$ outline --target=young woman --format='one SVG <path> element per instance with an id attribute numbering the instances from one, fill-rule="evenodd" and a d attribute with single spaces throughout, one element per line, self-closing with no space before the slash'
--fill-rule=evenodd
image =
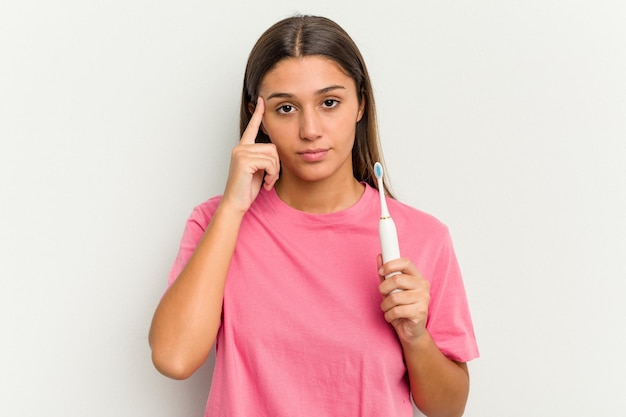
<path id="1" fill-rule="evenodd" d="M 279 21 L 262 35 L 250 54 L 244 80 L 241 108 L 241 141 L 233 150 L 225 192 L 196 207 L 187 223 L 177 259 L 170 274 L 169 287 L 156 310 L 150 333 L 153 362 L 158 370 L 171 378 L 186 379 L 202 365 L 216 342 L 216 363 L 205 416 L 222 416 L 412 416 L 411 395 L 418 408 L 428 416 L 462 416 L 470 386 L 466 363 L 478 355 L 465 293 L 447 228 L 434 218 L 388 197 L 389 209 L 397 225 L 402 258 L 382 264 L 377 230 L 380 206 L 372 167 L 380 157 L 374 101 L 366 66 L 355 44 L 339 25 L 322 17 L 298 16 Z M 392 271 L 400 274 L 384 279 Z"/>

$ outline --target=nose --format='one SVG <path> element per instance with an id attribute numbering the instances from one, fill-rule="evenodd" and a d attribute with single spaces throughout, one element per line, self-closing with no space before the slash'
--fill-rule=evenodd
<path id="1" fill-rule="evenodd" d="M 322 134 L 322 129 L 321 122 L 318 115 L 314 109 L 305 109 L 301 112 L 300 123 L 300 135 L 301 139 L 308 140 L 314 140 L 319 138 Z"/>

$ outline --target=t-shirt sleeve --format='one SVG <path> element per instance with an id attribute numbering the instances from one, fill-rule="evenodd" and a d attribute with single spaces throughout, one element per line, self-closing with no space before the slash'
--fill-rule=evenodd
<path id="1" fill-rule="evenodd" d="M 219 197 L 215 197 L 196 207 L 195 207 L 187 221 L 185 227 L 181 240 L 179 250 L 172 267 L 168 279 L 168 288 L 172 285 L 191 257 L 202 237 L 219 203 Z"/>
<path id="2" fill-rule="evenodd" d="M 450 359 L 460 362 L 465 362 L 477 358 L 479 354 L 464 285 L 450 235 L 446 231 L 434 266 L 431 284 L 431 296 L 428 319 L 426 327 L 443 354 Z"/>

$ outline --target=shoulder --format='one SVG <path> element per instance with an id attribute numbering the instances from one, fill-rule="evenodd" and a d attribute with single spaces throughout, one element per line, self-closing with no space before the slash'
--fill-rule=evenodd
<path id="1" fill-rule="evenodd" d="M 446 238 L 449 233 L 448 227 L 443 222 L 433 215 L 420 210 L 398 200 L 388 199 L 389 212 L 396 223 L 401 224 L 414 230 L 417 229 L 433 237 Z"/>
<path id="2" fill-rule="evenodd" d="M 194 207 L 190 216 L 187 223 L 196 223 L 204 230 L 210 221 L 216 210 L 223 196 L 219 195 L 210 198 L 202 203 Z"/>

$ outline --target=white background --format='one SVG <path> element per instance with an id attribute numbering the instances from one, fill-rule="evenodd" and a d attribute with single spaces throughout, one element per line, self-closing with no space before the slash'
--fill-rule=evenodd
<path id="1" fill-rule="evenodd" d="M 253 1 L 231 2 L 143 0 L 75 1 L 20 0 L 0 2 L 0 361 L 0 416 L 201 416 L 209 386 L 211 362 L 186 382 L 167 380 L 151 367 L 147 336 L 151 316 L 163 290 L 185 221 L 193 206 L 223 190 L 230 148 L 238 141 L 238 101 L 246 56 L 259 35 L 274 22 L 297 11 L 325 15 L 339 22 L 359 44 L 373 78 L 389 175 L 399 198 L 440 218 L 450 227 L 464 274 L 482 357 L 470 364 L 472 389 L 466 417 L 568 416 L 619 416 L 625 412 L 626 240 L 626 4 L 622 0 L 434 1 L 379 2 L 347 1 Z"/>

